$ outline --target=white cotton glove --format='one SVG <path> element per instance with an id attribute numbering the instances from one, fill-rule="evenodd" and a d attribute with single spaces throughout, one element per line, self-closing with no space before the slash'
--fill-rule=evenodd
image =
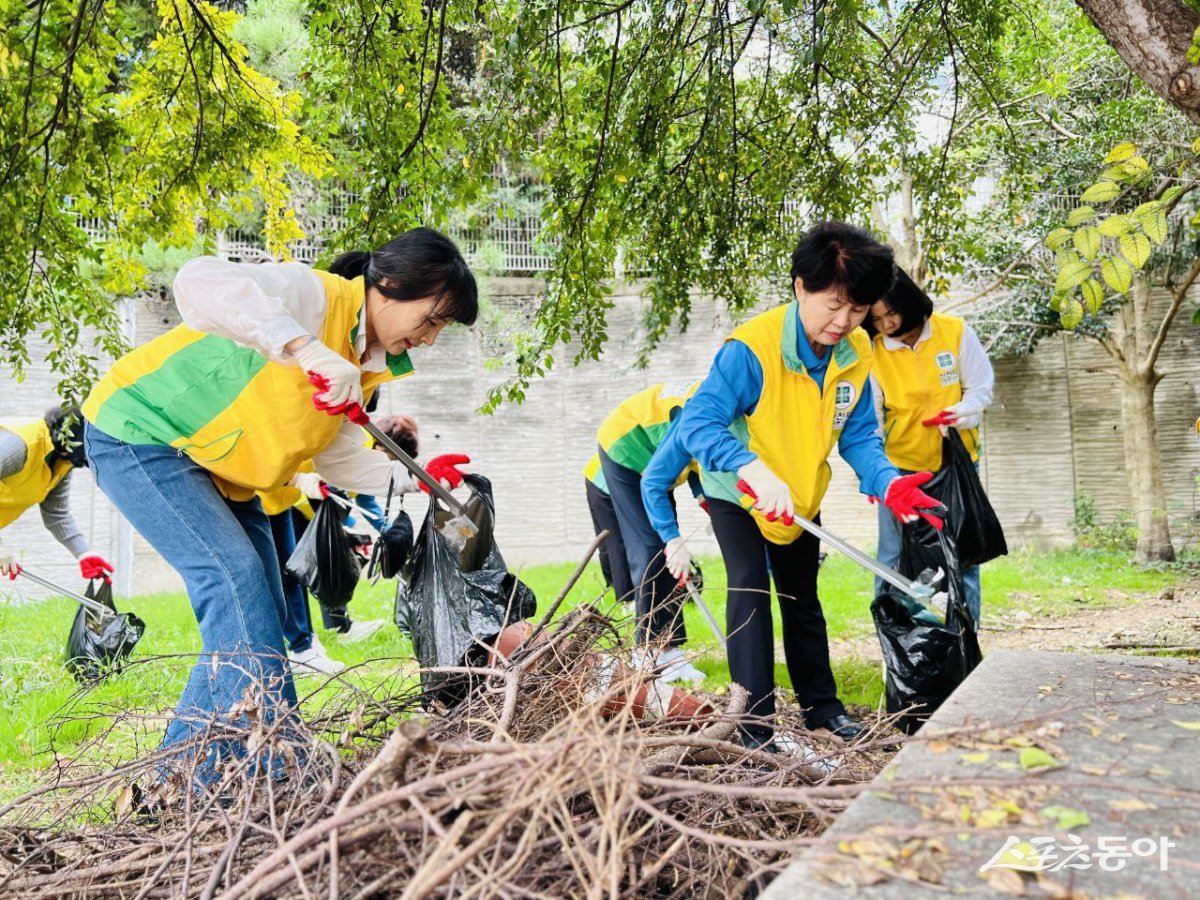
<path id="1" fill-rule="evenodd" d="M 21 570 L 2 539 L 0 539 L 0 575 L 6 576 L 12 581 L 16 576 Z"/>
<path id="2" fill-rule="evenodd" d="M 329 494 L 327 486 L 323 479 L 316 472 L 297 472 L 290 481 L 289 485 L 298 488 L 304 496 L 311 500 L 321 500 L 327 498 Z"/>
<path id="3" fill-rule="evenodd" d="M 364 400 L 361 382 L 361 373 L 357 366 L 342 357 L 320 341 L 314 339 L 303 345 L 295 354 L 297 362 L 317 388 L 314 398 L 314 406 L 333 415 L 341 415 L 348 405 L 362 405 Z"/>
<path id="4" fill-rule="evenodd" d="M 737 477 L 748 485 L 756 499 L 754 505 L 770 522 L 780 517 L 789 525 L 794 516 L 794 507 L 789 487 L 759 458 L 737 469 Z"/>
<path id="5" fill-rule="evenodd" d="M 965 404 L 961 402 L 950 407 L 946 410 L 954 415 L 953 425 L 956 429 L 963 430 L 978 428 L 982 420 L 982 412 L 978 411 L 964 411 L 962 408 Z"/>
<path id="6" fill-rule="evenodd" d="M 398 494 L 407 494 L 416 493 L 421 490 L 421 485 L 405 465 L 399 462 L 393 462 L 391 466 L 392 490 Z"/>
<path id="7" fill-rule="evenodd" d="M 665 549 L 666 565 L 673 578 L 681 582 L 687 579 L 690 573 L 692 558 L 683 537 L 679 536 L 667 541 Z"/>

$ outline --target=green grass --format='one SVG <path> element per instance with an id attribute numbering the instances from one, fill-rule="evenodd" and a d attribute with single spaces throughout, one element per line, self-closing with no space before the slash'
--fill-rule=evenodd
<path id="1" fill-rule="evenodd" d="M 53 599 L 23 607 L 0 605 L 0 789 L 6 795 L 53 761 L 53 751 L 72 755 L 89 737 L 101 733 L 111 712 L 128 709 L 169 711 L 181 691 L 190 664 L 184 657 L 134 666 L 83 695 L 60 662 L 75 606 L 65 599 Z M 1101 602 L 1132 602 L 1130 594 L 1154 592 L 1181 579 L 1183 568 L 1141 569 L 1130 566 L 1127 555 L 1100 551 L 1063 551 L 1038 554 L 1020 553 L 985 566 L 983 578 L 984 622 L 1016 605 L 1057 613 Z M 831 639 L 871 637 L 871 577 L 844 558 L 832 554 L 821 570 L 821 596 Z M 147 633 L 135 657 L 197 653 L 200 643 L 191 609 L 182 593 L 139 597 L 122 604 L 147 620 Z M 411 642 L 394 628 L 387 626 L 366 642 L 341 646 L 332 633 L 319 632 L 332 657 L 358 667 L 349 678 L 366 689 L 387 679 L 413 673 Z M 834 650 L 834 667 L 844 701 L 874 707 L 883 691 L 877 664 Z M 697 664 L 709 677 L 706 687 L 718 690 L 729 681 L 728 665 L 698 611 L 689 604 L 685 612 L 691 651 L 700 655 Z M 536 592 L 542 610 L 548 607 L 576 566 L 571 563 L 524 568 L 519 574 Z M 629 611 L 605 594 L 598 564 L 591 564 L 565 602 L 559 614 L 602 596 L 604 607 L 628 619 Z M 392 583 L 362 584 L 350 610 L 356 619 L 391 618 Z M 725 573 L 719 559 L 704 559 L 705 598 L 720 622 L 724 620 Z M 776 660 L 777 682 L 791 687 L 781 655 Z M 139 736 L 143 747 L 155 740 L 154 722 Z M 133 753 L 135 735 L 123 736 Z M 82 711 L 100 714 L 91 718 L 77 718 Z M 300 680 L 301 695 L 312 681 Z"/>

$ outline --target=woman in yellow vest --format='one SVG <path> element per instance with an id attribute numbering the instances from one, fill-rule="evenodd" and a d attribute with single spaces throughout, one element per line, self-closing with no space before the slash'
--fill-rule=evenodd
<path id="1" fill-rule="evenodd" d="M 302 462 L 311 459 L 323 479 L 348 490 L 384 495 L 392 482 L 403 492 L 417 489 L 406 470 L 380 452 L 362 447 L 361 430 L 341 415 L 355 410 L 383 383 L 412 373 L 408 350 L 433 344 L 443 327 L 453 322 L 472 324 L 478 312 L 475 279 L 454 243 L 434 230 L 416 228 L 374 251 L 342 255 L 326 273 L 298 263 L 244 265 L 213 258 L 196 259 L 183 266 L 174 282 L 174 296 L 185 324 L 122 357 L 102 378 L 84 404 L 86 451 L 98 485 L 132 524 L 183 577 L 204 644 L 163 741 L 165 747 L 180 744 L 179 758 L 194 757 L 196 784 L 215 782 L 219 757 L 245 753 L 244 743 L 229 737 L 196 747 L 191 740 L 215 719 L 230 726 L 228 713 L 250 689 L 269 720 L 297 704 L 282 637 L 285 605 L 271 529 L 255 492 L 270 491 L 292 482 Z M 434 460 L 427 467 L 433 476 L 454 482 L 458 474 Z"/>
<path id="2" fill-rule="evenodd" d="M 103 557 L 91 551 L 70 509 L 70 474 L 73 469 L 87 465 L 82 446 L 83 420 L 78 408 L 54 406 L 41 419 L 0 421 L 0 530 L 12 524 L 32 505 L 39 505 L 44 526 L 79 562 L 82 577 L 86 579 L 101 578 L 109 582 L 113 568 Z M 0 535 L 0 573 L 14 579 L 21 569 Z"/>
<path id="3" fill-rule="evenodd" d="M 992 404 L 994 387 L 993 368 L 975 332 L 962 319 L 933 311 L 933 302 L 901 268 L 897 270 L 897 281 L 886 297 L 875 303 L 863 326 L 872 337 L 875 363 L 871 374 L 877 418 L 883 429 L 884 447 L 891 462 L 903 473 L 939 470 L 942 462 L 942 433 L 949 427 L 956 428 L 973 460 L 978 462 L 980 449 L 979 430 L 983 412 Z M 879 517 L 878 559 L 893 568 L 898 563 L 901 546 L 901 529 L 893 517 L 881 511 Z M 962 572 L 966 599 L 978 630 L 981 611 L 980 567 L 972 566 Z M 882 588 L 877 579 L 876 593 Z"/>
<path id="4" fill-rule="evenodd" d="M 713 529 L 724 558 L 728 579 L 727 624 L 730 676 L 749 692 L 748 719 L 741 728 L 746 745 L 790 752 L 801 750 L 789 735 L 774 735 L 774 645 L 769 576 L 773 578 L 782 616 L 783 644 L 790 678 L 810 729 L 823 728 L 849 740 L 863 731 L 846 713 L 831 669 L 826 628 L 817 591 L 819 542 L 793 522 L 796 514 L 816 520 L 831 476 L 827 458 L 834 444 L 858 475 L 863 493 L 880 498 L 895 515 L 909 520 L 938 504 L 918 489 L 929 473 L 902 478 L 886 457 L 875 425 L 867 378 L 871 363 L 870 340 L 859 327 L 871 305 L 890 288 L 894 275 L 892 251 L 861 230 L 841 222 L 827 222 L 813 228 L 799 243 L 792 256 L 791 283 L 794 301 L 754 317 L 736 329 L 714 359 L 710 372 L 682 412 L 678 425 L 678 441 L 699 464 Z M 667 542 L 668 559 L 684 554 L 681 537 Z"/>
<path id="5" fill-rule="evenodd" d="M 643 503 L 641 484 L 644 470 L 657 449 L 666 439 L 685 404 L 699 386 L 699 382 L 688 380 L 654 385 L 623 400 L 606 418 L 598 430 L 598 459 L 625 554 L 634 591 L 636 614 L 635 640 L 637 656 L 658 669 L 665 681 L 683 680 L 699 683 L 705 675 L 687 660 L 681 648 L 688 639 L 682 613 L 683 596 L 665 561 L 664 546 Z M 700 492 L 698 475 L 693 464 L 680 471 L 671 489 L 688 480 L 698 496 Z M 667 490 L 668 517 L 675 522 L 675 508 Z"/>

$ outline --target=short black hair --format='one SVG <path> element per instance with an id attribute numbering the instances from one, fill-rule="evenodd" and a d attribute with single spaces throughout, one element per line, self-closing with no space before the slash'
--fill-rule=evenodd
<path id="1" fill-rule="evenodd" d="M 79 407 L 70 404 L 53 406 L 43 414 L 43 420 L 49 429 L 55 451 L 64 459 L 68 459 L 75 468 L 87 466 L 83 445 L 83 416 Z"/>
<path id="2" fill-rule="evenodd" d="M 434 229 L 419 227 L 405 232 L 374 251 L 355 250 L 343 254 L 334 260 L 327 270 L 332 274 L 349 279 L 363 277 L 366 285 L 374 288 L 389 300 L 403 302 L 432 298 L 436 301 L 434 315 L 469 326 L 474 324 L 478 315 L 478 291 L 475 279 L 459 248 L 452 240 Z"/>
<path id="3" fill-rule="evenodd" d="M 891 248 L 875 239 L 864 229 L 839 221 L 828 221 L 817 224 L 803 235 L 792 254 L 791 275 L 793 285 L 798 277 L 806 291 L 819 292 L 832 288 L 842 298 L 857 306 L 869 306 L 882 297 L 891 287 L 895 277 L 894 257 Z"/>
<path id="4" fill-rule="evenodd" d="M 901 323 L 896 334 L 906 334 L 923 325 L 933 312 L 934 306 L 932 299 L 912 279 L 901 267 L 897 266 L 895 283 L 891 289 L 882 299 L 893 313 L 901 316 Z M 862 324 L 868 334 L 873 337 L 879 332 L 874 326 L 871 315 Z"/>

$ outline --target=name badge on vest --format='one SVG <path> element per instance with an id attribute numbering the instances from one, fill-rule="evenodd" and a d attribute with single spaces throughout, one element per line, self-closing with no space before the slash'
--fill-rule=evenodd
<path id="1" fill-rule="evenodd" d="M 937 354 L 936 359 L 936 363 L 940 371 L 940 382 L 942 386 L 946 386 L 959 383 L 960 379 L 955 356 L 951 351 L 944 351 Z"/>
<path id="2" fill-rule="evenodd" d="M 836 384 L 834 401 L 835 411 L 833 426 L 834 431 L 840 431 L 843 427 L 851 412 L 857 397 L 857 390 L 851 382 L 845 381 L 840 381 Z"/>

